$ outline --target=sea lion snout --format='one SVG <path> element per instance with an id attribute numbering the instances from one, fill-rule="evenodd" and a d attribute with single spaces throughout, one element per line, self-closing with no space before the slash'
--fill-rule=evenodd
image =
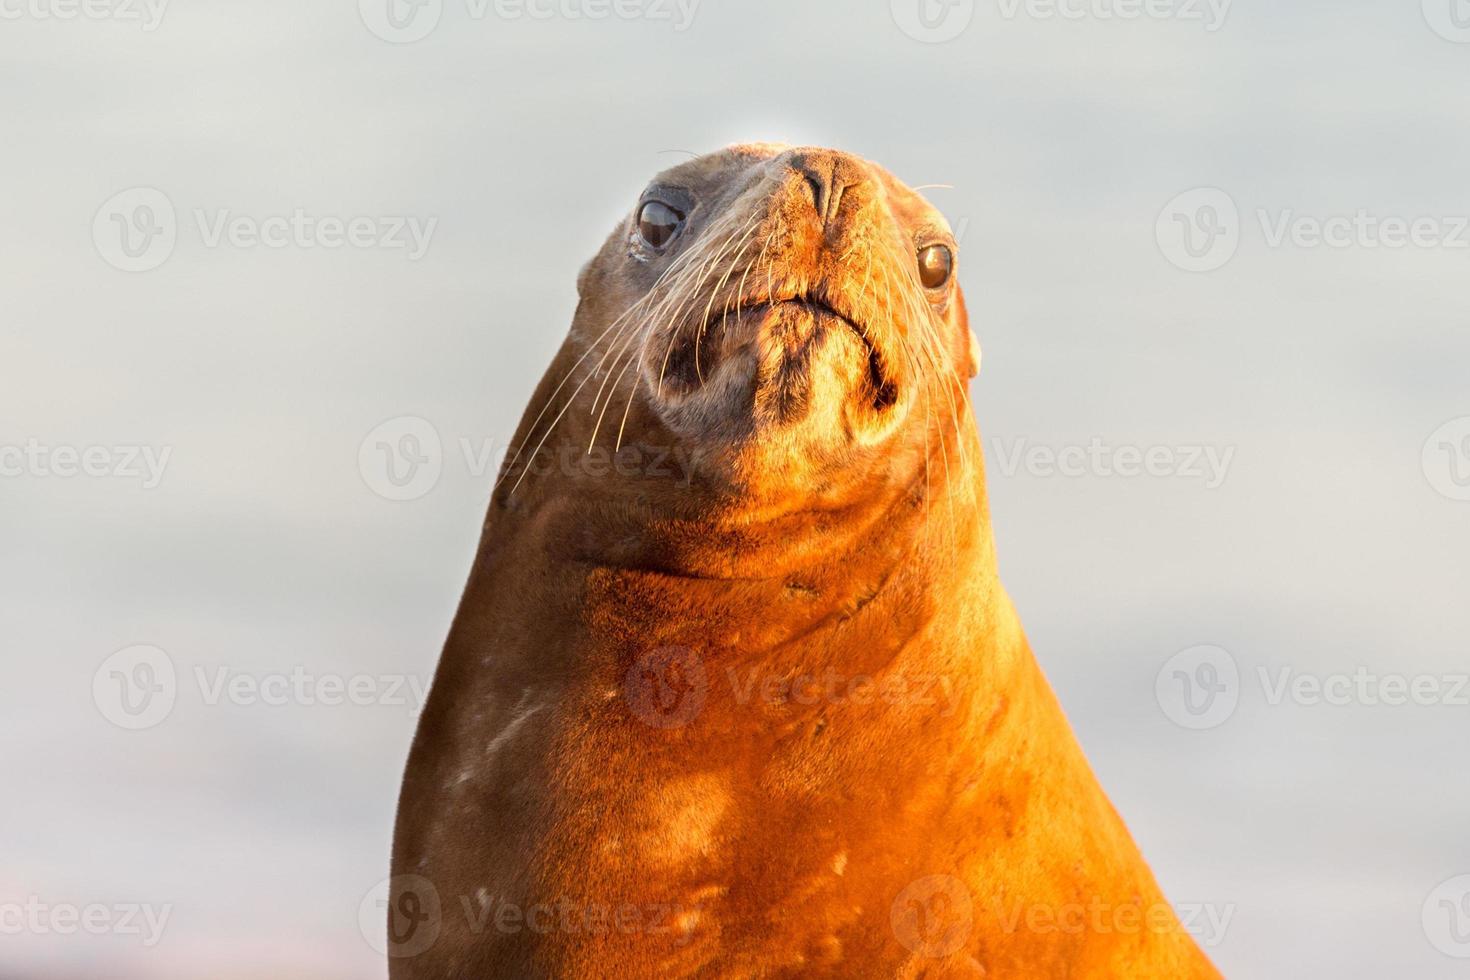
<path id="1" fill-rule="evenodd" d="M 818 148 L 804 148 L 792 151 L 777 160 L 790 167 L 807 185 L 819 224 L 825 229 L 838 229 L 843 200 L 849 188 L 863 189 L 870 180 L 870 175 L 865 163 L 852 155 L 833 150 Z"/>
<path id="2" fill-rule="evenodd" d="M 703 483 L 733 497 L 758 485 L 772 499 L 798 499 L 801 492 L 875 479 L 906 486 L 943 464 L 976 362 L 957 276 L 958 245 L 944 217 L 927 201 L 880 166 L 849 153 L 820 147 L 745 143 L 677 165 L 653 177 L 578 280 L 579 305 L 570 335 L 541 390 L 502 481 L 507 497 L 527 481 L 536 454 L 566 443 L 590 451 L 604 442 L 613 452 L 625 443 L 676 448 L 695 460 Z"/>
<path id="3" fill-rule="evenodd" d="M 777 433 L 786 445 L 816 445 L 821 454 L 874 444 L 893 432 L 906 415 L 922 374 L 944 367 L 948 357 L 935 346 L 950 289 L 927 289 L 918 281 L 916 234 L 930 234 L 897 208 L 885 184 L 898 182 L 857 156 L 830 149 L 803 147 L 781 150 L 742 168 L 708 189 L 681 190 L 693 199 L 683 240 L 669 246 L 682 255 L 650 257 L 637 242 L 634 261 L 666 262 L 676 280 L 685 268 L 696 270 L 674 287 L 671 322 L 652 330 L 643 352 L 643 375 L 654 407 L 671 429 L 700 438 L 749 443 Z M 655 182 L 648 193 L 674 198 Z"/>

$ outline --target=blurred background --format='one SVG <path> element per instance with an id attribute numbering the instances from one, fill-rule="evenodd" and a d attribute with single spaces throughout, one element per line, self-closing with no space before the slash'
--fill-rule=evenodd
<path id="1" fill-rule="evenodd" d="M 1470 552 L 1470 101 L 1470 4 L 1223 0 L 360 0 L 0 0 L 0 645 L 0 779 L 0 978 L 384 978 L 379 908 L 398 784 L 418 708 L 468 569 L 492 478 L 522 407 L 570 321 L 576 273 L 654 173 L 692 153 L 751 138 L 834 145 L 871 158 L 927 192 L 961 235 L 961 278 L 986 357 L 973 397 L 985 440 L 1001 568 L 1037 651 L 1110 795 L 1217 964 L 1231 977 L 1459 977 L 1470 971 L 1470 707 L 1466 554 Z"/>

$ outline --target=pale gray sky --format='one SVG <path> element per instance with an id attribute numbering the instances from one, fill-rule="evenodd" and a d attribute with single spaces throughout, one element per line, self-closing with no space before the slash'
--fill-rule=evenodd
<path id="1" fill-rule="evenodd" d="M 1470 439 L 1470 182 L 1470 7 L 1461 0 L 1319 2 L 1063 0 L 1064 18 L 1043 0 L 925 0 L 838 2 L 620 0 L 640 17 L 593 19 L 579 6 L 450 0 L 389 20 L 387 1 L 90 0 L 105 18 L 62 19 L 74 0 L 0 0 L 0 502 L 5 806 L 0 806 L 0 908 L 26 911 L 0 920 L 0 975 L 9 978 L 373 978 L 387 971 L 359 927 L 359 907 L 386 873 L 395 795 L 414 720 L 414 689 L 432 670 L 472 553 L 495 459 L 569 320 L 576 272 L 653 173 L 690 152 L 750 138 L 835 145 L 869 156 L 928 192 L 962 233 L 962 278 L 986 358 L 974 397 L 986 444 L 1002 569 L 1036 648 L 1104 782 L 1173 899 L 1230 916 L 1210 954 L 1233 977 L 1463 976 L 1470 918 L 1452 919 L 1470 867 L 1470 707 L 1450 690 L 1469 667 Z M 437 483 L 396 489 L 358 455 L 370 431 L 402 415 L 425 419 L 444 447 Z M 368 678 L 371 704 L 261 703 L 292 676 Z M 1175 677 L 1224 663 L 1239 677 L 1204 716 L 1190 715 Z M 1342 705 L 1277 691 L 1284 678 L 1334 682 L 1363 669 Z M 1370 704 L 1392 676 L 1439 686 L 1435 705 Z M 103 906 L 107 935 L 59 934 L 57 908 Z M 157 680 L 170 670 L 172 703 L 120 704 L 120 680 Z M 1162 451 L 1155 475 L 1117 476 L 1128 447 Z M 1087 460 L 1073 477 L 1049 467 L 1055 453 Z M 1312 244 L 1313 222 L 1328 223 L 1343 245 Z M 1418 220 L 1413 242 L 1393 248 L 1394 224 Z"/>

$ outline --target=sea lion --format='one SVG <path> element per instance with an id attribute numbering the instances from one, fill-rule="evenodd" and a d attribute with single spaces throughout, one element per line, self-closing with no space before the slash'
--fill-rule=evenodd
<path id="1" fill-rule="evenodd" d="M 1217 973 L 1175 917 L 1091 771 L 1031 653 L 996 571 L 980 444 L 966 392 L 981 362 L 956 276 L 959 247 L 942 215 L 879 166 L 833 149 L 740 144 L 674 167 L 655 178 L 578 278 L 579 304 L 568 336 L 529 405 L 495 488 L 475 562 L 412 747 L 401 795 L 388 908 L 392 978 L 1209 977 Z"/>

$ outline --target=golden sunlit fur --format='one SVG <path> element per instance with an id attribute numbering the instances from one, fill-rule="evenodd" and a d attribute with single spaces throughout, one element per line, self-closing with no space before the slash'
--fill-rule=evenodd
<path id="1" fill-rule="evenodd" d="M 759 144 L 731 147 L 660 174 L 644 193 L 685 216 L 677 234 L 660 249 L 640 237 L 637 206 L 578 277 L 579 306 L 566 342 L 532 398 L 494 492 L 480 548 L 412 749 L 400 803 L 389 914 L 391 976 L 409 978 L 1208 977 L 1217 975 L 1175 918 L 1091 772 L 1028 646 L 996 571 L 979 440 L 966 392 L 980 360 L 956 280 L 925 287 L 914 256 L 929 244 L 959 250 L 942 216 L 878 166 L 835 151 Z"/>

